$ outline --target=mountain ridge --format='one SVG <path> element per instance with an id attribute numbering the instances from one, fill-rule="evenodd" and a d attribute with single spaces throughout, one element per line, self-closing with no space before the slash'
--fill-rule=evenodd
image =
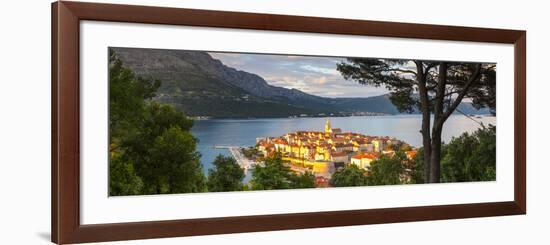
<path id="1" fill-rule="evenodd" d="M 356 113 L 397 114 L 399 113 L 386 95 L 375 96 L 362 98 L 331 98 L 314 95 L 295 89 L 290 89 L 271 85 L 259 75 L 235 69 L 210 56 L 207 52 L 197 51 L 126 48 L 111 48 L 122 61 L 125 66 L 131 69 L 139 76 L 160 80 L 162 83 L 154 100 L 171 104 L 190 116 L 203 116 L 221 118 L 255 118 L 264 117 L 315 116 L 331 115 L 336 116 L 350 115 Z M 483 110 L 473 113 L 469 109 L 467 114 L 486 114 Z M 461 107 L 475 109 L 470 105 L 464 103 Z"/>

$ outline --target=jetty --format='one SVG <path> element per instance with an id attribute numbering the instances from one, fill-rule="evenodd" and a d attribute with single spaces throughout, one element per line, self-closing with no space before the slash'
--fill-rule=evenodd
<path id="1" fill-rule="evenodd" d="M 244 156 L 244 154 L 240 151 L 241 147 L 237 146 L 236 146 L 215 145 L 214 144 L 213 148 L 218 149 L 226 149 L 228 150 L 239 165 L 242 168 L 246 171 L 253 168 L 256 163 L 256 162 L 253 161 Z"/>

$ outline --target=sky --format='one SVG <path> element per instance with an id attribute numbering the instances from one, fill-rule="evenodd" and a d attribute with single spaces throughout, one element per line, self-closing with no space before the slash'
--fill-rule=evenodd
<path id="1" fill-rule="evenodd" d="M 381 95 L 389 92 L 384 88 L 362 85 L 354 81 L 345 80 L 336 69 L 336 65 L 344 58 L 328 57 L 298 56 L 257 54 L 235 53 L 226 53 L 208 52 L 212 57 L 219 60 L 224 64 L 235 69 L 257 74 L 263 78 L 270 84 L 274 86 L 297 89 L 310 94 L 326 97 L 367 97 Z"/>

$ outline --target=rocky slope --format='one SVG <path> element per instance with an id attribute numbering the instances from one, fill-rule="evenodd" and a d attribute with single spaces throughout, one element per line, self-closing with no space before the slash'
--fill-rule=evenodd
<path id="1" fill-rule="evenodd" d="M 392 114 L 399 113 L 386 95 L 364 98 L 328 98 L 311 95 L 295 89 L 289 89 L 270 85 L 260 76 L 226 66 L 221 61 L 214 59 L 206 52 L 195 51 L 148 49 L 124 48 L 112 48 L 125 65 L 133 70 L 137 75 L 162 81 L 156 100 L 172 104 L 190 116 L 230 117 L 237 118 L 262 117 L 285 117 L 303 114 L 312 115 L 327 114 L 342 115 L 354 112 L 370 112 Z"/>

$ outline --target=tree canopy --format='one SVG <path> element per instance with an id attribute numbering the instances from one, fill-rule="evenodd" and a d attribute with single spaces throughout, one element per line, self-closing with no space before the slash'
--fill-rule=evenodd
<path id="1" fill-rule="evenodd" d="M 401 178 L 405 175 L 405 170 L 404 166 L 408 160 L 406 156 L 403 152 L 399 151 L 394 155 L 390 156 L 384 155 L 378 159 L 371 162 L 369 169 L 368 181 L 369 185 L 394 185 L 398 184 L 407 183 Z"/>
<path id="2" fill-rule="evenodd" d="M 130 162 L 121 158 L 120 154 L 116 153 L 116 154 L 111 155 L 109 165 L 109 195 L 113 196 L 126 195 L 136 195 L 141 194 L 143 186 L 143 181 L 140 177 L 136 175 L 133 164 Z"/>
<path id="3" fill-rule="evenodd" d="M 302 174 L 297 174 L 284 164 L 280 156 L 275 156 L 270 158 L 266 158 L 263 164 L 255 166 L 252 173 L 252 178 L 250 182 L 252 190 L 266 190 L 283 189 L 306 188 L 311 188 L 315 187 L 315 178 L 313 174 L 309 172 L 306 172 Z"/>
<path id="4" fill-rule="evenodd" d="M 352 164 L 349 164 L 345 166 L 336 170 L 336 171 L 332 176 L 331 181 L 331 185 L 335 187 L 363 186 L 367 185 L 368 183 L 367 173 L 366 170 L 360 168 L 356 165 Z"/>
<path id="5" fill-rule="evenodd" d="M 435 112 L 435 106 L 439 99 L 443 101 L 443 108 L 439 108 L 443 114 L 452 113 L 463 98 L 472 98 L 473 105 L 479 108 L 484 107 L 495 109 L 496 78 L 495 64 L 455 62 L 439 62 L 416 60 L 394 59 L 349 58 L 337 65 L 337 69 L 345 79 L 356 81 L 361 84 L 376 86 L 382 86 L 390 90 L 390 98 L 400 112 L 412 112 L 416 110 L 424 111 L 422 93 L 429 99 L 429 111 Z"/>
<path id="6" fill-rule="evenodd" d="M 307 171 L 301 174 L 294 174 L 290 175 L 290 178 L 291 188 L 295 189 L 304 188 L 315 188 L 315 176 L 312 172 Z"/>
<path id="7" fill-rule="evenodd" d="M 242 182 L 245 176 L 244 171 L 237 163 L 235 159 L 231 157 L 227 157 L 222 155 L 218 155 L 213 163 L 215 169 L 209 169 L 208 180 L 208 191 L 212 192 L 235 191 L 239 191 L 243 190 L 243 186 Z"/>
<path id="8" fill-rule="evenodd" d="M 465 133 L 458 137 L 452 139 L 450 143 L 444 146 L 442 152 L 442 182 L 459 182 L 482 181 L 492 181 L 496 180 L 496 126 L 488 126 L 488 127 L 480 129 L 471 134 Z"/>
<path id="9" fill-rule="evenodd" d="M 453 138 L 448 144 L 444 144 L 442 148 L 442 170 L 441 172 L 442 182 L 460 182 L 483 181 L 492 181 L 496 180 L 496 127 L 491 125 L 483 128 L 479 129 L 472 133 L 463 133 L 461 136 Z M 419 153 L 415 159 L 416 169 L 422 169 L 424 163 L 420 153 L 424 150 L 419 148 Z M 423 173 L 422 170 L 416 171 L 413 168 L 413 182 L 421 182 Z"/>
<path id="10" fill-rule="evenodd" d="M 400 112 L 409 112 L 420 111 L 422 115 L 422 125 L 420 131 L 423 137 L 425 182 L 440 182 L 441 178 L 440 173 L 441 135 L 444 124 L 451 114 L 455 112 L 464 98 L 468 98 L 476 108 L 489 107 L 494 115 L 496 111 L 496 65 L 489 63 L 478 63 L 395 59 L 357 58 L 349 58 L 337 65 L 337 69 L 345 79 L 355 81 L 359 83 L 378 87 L 382 86 L 390 91 L 390 99 Z M 433 114 L 433 123 L 431 122 Z"/>
<path id="11" fill-rule="evenodd" d="M 135 122 L 141 120 L 148 101 L 155 96 L 155 92 L 160 86 L 161 82 L 157 80 L 149 80 L 138 77 L 129 69 L 123 66 L 122 62 L 110 48 L 109 51 L 109 128 L 111 139 L 121 137 L 135 129 Z"/>
<path id="12" fill-rule="evenodd" d="M 110 171 L 109 180 L 110 195 L 127 195 L 173 193 L 201 192 L 206 190 L 206 180 L 199 159 L 200 155 L 196 150 L 197 140 L 189 133 L 194 121 L 189 119 L 181 112 L 177 111 L 171 106 L 151 101 L 160 85 L 160 81 L 137 77 L 130 69 L 125 68 L 114 52 L 110 49 L 109 62 L 109 120 L 110 160 L 109 167 Z"/>

